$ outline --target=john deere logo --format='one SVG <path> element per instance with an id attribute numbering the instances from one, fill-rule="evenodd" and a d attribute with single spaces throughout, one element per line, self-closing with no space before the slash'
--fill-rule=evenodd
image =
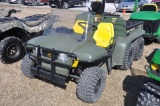
<path id="1" fill-rule="evenodd" d="M 51 57 L 51 53 L 47 53 L 47 57 Z"/>

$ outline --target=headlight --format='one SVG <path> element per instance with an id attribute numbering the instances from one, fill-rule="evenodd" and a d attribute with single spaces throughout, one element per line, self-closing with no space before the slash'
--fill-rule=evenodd
<path id="1" fill-rule="evenodd" d="M 151 65 L 151 69 L 154 71 L 158 71 L 160 67 L 158 64 L 152 63 Z"/>
<path id="2" fill-rule="evenodd" d="M 59 56 L 59 60 L 64 61 L 62 62 L 67 62 L 68 60 L 68 55 L 66 54 L 60 53 Z"/>

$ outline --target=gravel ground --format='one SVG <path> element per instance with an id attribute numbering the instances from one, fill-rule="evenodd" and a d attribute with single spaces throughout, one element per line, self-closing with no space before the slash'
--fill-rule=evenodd
<path id="1" fill-rule="evenodd" d="M 0 76 L 0 106 L 89 106 L 87 105 L 96 106 L 135 106 L 135 104 L 137 97 L 139 91 L 144 82 L 148 81 L 149 80 L 144 70 L 144 66 L 148 64 L 147 62 L 148 58 L 147 58 L 149 55 L 154 49 L 159 47 L 159 44 L 157 44 L 153 42 L 154 43 L 148 43 L 145 45 L 144 52 L 142 58 L 138 61 L 134 62 L 132 67 L 135 71 L 137 75 L 138 76 L 133 76 L 131 75 L 129 70 L 127 71 L 113 70 L 111 74 L 107 76 L 107 80 L 106 87 L 102 96 L 99 101 L 93 104 L 88 104 L 81 101 L 76 97 L 76 84 L 72 82 L 69 82 L 66 89 L 63 89 L 52 84 L 47 82 L 36 79 L 29 79 L 23 76 L 21 70 L 20 66 L 22 61 L 17 62 L 13 64 L 5 65 L 1 63 L 0 64 L 1 73 Z M 10 5 L 4 4 L 0 4 L 1 9 L 2 8 L 9 9 L 13 8 L 23 10 L 21 11 L 23 12 L 14 14 L 14 16 L 16 16 L 20 18 L 22 18 L 29 15 L 44 13 L 50 13 L 52 9 L 46 8 L 40 8 L 42 9 L 31 7 L 21 7 Z M 73 25 L 75 15 L 79 13 L 82 13 L 82 11 L 67 10 L 59 9 L 60 10 L 54 9 L 53 12 L 61 17 L 60 18 L 60 19 L 64 26 L 67 26 L 72 27 Z M 123 15 L 124 19 L 130 18 L 128 14 Z"/>

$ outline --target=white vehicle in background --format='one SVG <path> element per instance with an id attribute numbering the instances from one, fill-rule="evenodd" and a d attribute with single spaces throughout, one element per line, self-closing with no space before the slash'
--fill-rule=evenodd
<path id="1" fill-rule="evenodd" d="M 124 9 L 127 11 L 134 11 L 134 8 L 135 0 L 123 0 L 123 2 L 122 0 L 118 6 L 116 11 L 124 11 Z M 148 4 L 152 1 L 148 0 L 138 0 L 138 7 L 143 4 Z"/>

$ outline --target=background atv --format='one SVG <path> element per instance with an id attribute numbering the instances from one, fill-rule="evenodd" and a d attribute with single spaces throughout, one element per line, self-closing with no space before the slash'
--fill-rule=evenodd
<path id="1" fill-rule="evenodd" d="M 34 37 L 42 35 L 43 32 L 45 28 L 49 27 L 47 26 L 50 19 L 50 15 L 48 14 L 39 14 L 31 16 L 26 17 L 22 19 L 18 19 L 17 17 L 11 17 L 12 12 L 13 13 L 20 12 L 18 11 L 13 9 L 11 10 L 1 10 L 0 27 L 0 58 L 3 63 L 11 63 L 17 61 L 23 57 L 25 55 L 24 48 L 22 45 L 23 42 L 25 42 Z"/>
<path id="2" fill-rule="evenodd" d="M 142 91 L 140 91 L 140 96 L 139 94 L 137 106 L 160 106 L 160 49 L 156 51 L 150 63 L 150 64 L 146 70 L 149 77 L 155 80 L 153 82 L 149 82 L 143 86 Z"/>
<path id="3" fill-rule="evenodd" d="M 147 38 L 156 39 L 159 44 L 160 42 L 160 12 L 158 12 L 158 8 L 156 4 L 146 4 L 142 6 L 140 10 L 141 11 L 135 12 L 132 14 L 131 13 L 130 19 L 133 20 L 137 20 L 144 21 L 143 29 L 144 29 L 146 33 L 142 36 L 145 38 Z"/>
<path id="4" fill-rule="evenodd" d="M 78 81 L 77 90 L 76 89 L 77 95 L 82 101 L 89 103 L 95 102 L 100 98 L 105 87 L 106 77 L 107 73 L 111 73 L 112 67 L 116 66 L 120 66 L 121 69 L 127 70 L 132 64 L 133 60 L 138 60 L 141 56 L 143 52 L 144 40 L 142 36 L 145 33 L 142 29 L 143 22 L 135 21 L 126 21 L 118 15 L 103 13 L 104 9 L 103 3 L 99 2 L 92 2 L 92 11 L 76 15 L 75 24 L 72 30 L 65 27 L 56 27 L 56 22 L 54 19 L 54 24 L 45 30 L 44 36 L 37 37 L 30 40 L 25 44 L 26 51 L 27 53 L 23 60 L 21 68 L 24 75 L 29 78 L 33 78 L 35 76 L 46 79 L 53 82 L 63 85 L 68 82 L 70 78 Z M 105 66 L 106 70 L 101 69 L 102 65 Z M 102 15 L 96 15 L 100 13 Z"/>

